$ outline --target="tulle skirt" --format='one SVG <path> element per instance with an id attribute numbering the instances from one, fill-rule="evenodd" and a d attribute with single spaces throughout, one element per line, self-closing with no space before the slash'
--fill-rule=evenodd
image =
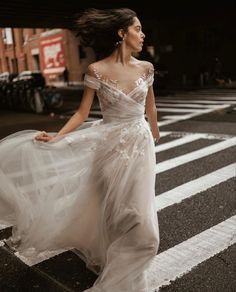
<path id="1" fill-rule="evenodd" d="M 28 259 L 30 265 L 49 256 L 51 252 L 58 252 L 71 249 L 84 260 L 88 268 L 98 275 L 93 287 L 85 291 L 141 292 L 150 291 L 146 278 L 146 272 L 151 260 L 157 253 L 159 242 L 158 220 L 155 208 L 154 198 L 155 172 L 155 155 L 153 139 L 148 125 L 144 118 L 128 122 L 113 122 L 105 123 L 101 120 L 94 123 L 86 123 L 81 127 L 53 142 L 40 142 L 33 139 L 39 131 L 31 130 L 21 131 L 6 137 L 0 143 L 0 224 L 11 224 L 13 228 L 12 241 L 18 253 Z"/>

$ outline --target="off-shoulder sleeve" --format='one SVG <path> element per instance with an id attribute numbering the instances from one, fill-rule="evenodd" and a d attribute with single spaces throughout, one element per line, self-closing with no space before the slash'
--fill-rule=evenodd
<path id="1" fill-rule="evenodd" d="M 149 65 L 147 69 L 147 76 L 146 78 L 147 84 L 149 87 L 153 85 L 154 79 L 154 67 L 150 62 Z"/>
<path id="2" fill-rule="evenodd" d="M 100 81 L 96 78 L 88 74 L 85 74 L 84 81 L 84 86 L 87 86 L 93 89 L 98 90 L 100 87 Z"/>

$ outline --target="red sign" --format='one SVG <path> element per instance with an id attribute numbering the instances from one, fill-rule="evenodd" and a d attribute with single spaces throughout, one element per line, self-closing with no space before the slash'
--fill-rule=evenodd
<path id="1" fill-rule="evenodd" d="M 52 36 L 45 38 L 40 41 L 40 49 L 41 61 L 42 69 L 44 74 L 62 74 L 65 68 L 65 60 L 63 39 L 63 35 L 55 35 L 57 36 Z"/>

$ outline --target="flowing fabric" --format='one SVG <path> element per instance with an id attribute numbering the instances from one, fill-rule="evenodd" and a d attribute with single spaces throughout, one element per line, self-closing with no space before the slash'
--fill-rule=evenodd
<path id="1" fill-rule="evenodd" d="M 84 260 L 88 268 L 99 276 L 92 287 L 85 291 L 116 292 L 150 292 L 146 273 L 152 259 L 158 251 L 159 239 L 158 219 L 155 209 L 155 150 L 151 131 L 144 115 L 147 92 L 153 81 L 153 71 L 150 67 L 146 73 L 137 80 L 133 89 L 126 93 L 112 83 L 98 75 L 85 74 L 84 85 L 96 90 L 103 116 L 102 120 L 84 123 L 81 127 L 53 142 L 41 142 L 34 139 L 38 131 L 32 130 L 20 131 L 1 140 L 0 147 L 0 224 L 13 224 L 13 234 L 11 240 L 15 244 L 18 254 L 30 259 L 47 257 L 50 252 L 71 249 Z"/>

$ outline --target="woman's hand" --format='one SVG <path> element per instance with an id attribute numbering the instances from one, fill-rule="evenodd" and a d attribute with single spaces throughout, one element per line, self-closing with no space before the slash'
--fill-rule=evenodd
<path id="1" fill-rule="evenodd" d="M 153 135 L 154 143 L 157 144 L 160 139 L 160 134 L 159 130 Z"/>
<path id="2" fill-rule="evenodd" d="M 55 136 L 52 136 L 47 133 L 48 132 L 42 131 L 35 137 L 35 140 L 40 141 L 46 142 L 53 141 L 55 138 Z"/>

